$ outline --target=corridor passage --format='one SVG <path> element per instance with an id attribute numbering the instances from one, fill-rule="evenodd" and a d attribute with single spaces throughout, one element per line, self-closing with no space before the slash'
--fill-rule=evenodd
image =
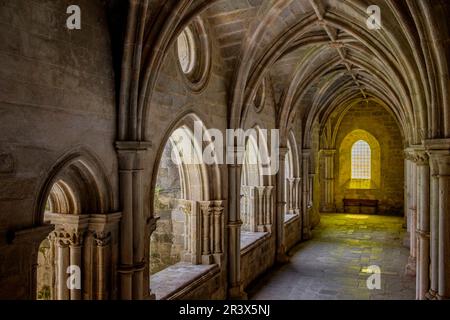
<path id="1" fill-rule="evenodd" d="M 338 214 L 322 214 L 320 224 L 313 232 L 313 239 L 302 243 L 292 250 L 290 263 L 282 266 L 258 280 L 248 291 L 250 299 L 268 299 L 315 300 L 354 299 L 363 300 L 374 299 L 378 300 L 415 299 L 415 278 L 404 275 L 404 271 L 410 251 L 402 243 L 406 231 L 402 228 L 403 218 L 397 217 Z M 375 264 L 381 268 L 381 290 L 368 290 L 367 285 L 367 280 L 371 273 L 367 273 L 366 268 Z"/>

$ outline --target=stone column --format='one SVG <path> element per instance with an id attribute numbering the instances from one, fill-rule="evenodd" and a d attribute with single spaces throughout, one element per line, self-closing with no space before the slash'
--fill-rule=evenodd
<path id="1" fill-rule="evenodd" d="M 82 252 L 83 234 L 75 232 L 70 235 L 69 245 L 70 249 L 70 265 L 78 267 L 81 270 L 83 270 L 82 263 Z M 82 300 L 82 292 L 81 288 L 77 289 L 78 288 L 70 288 L 70 300 Z"/>
<path id="2" fill-rule="evenodd" d="M 108 289 L 109 287 L 108 274 L 107 270 L 109 265 L 108 260 L 108 254 L 110 242 L 110 234 L 99 233 L 94 236 L 96 248 L 97 264 L 96 274 L 97 278 L 97 286 L 96 299 L 101 300 L 107 300 L 109 297 Z"/>
<path id="3" fill-rule="evenodd" d="M 314 204 L 314 182 L 315 174 L 313 173 L 311 173 L 307 176 L 309 176 L 309 187 L 308 198 L 309 196 L 308 203 L 308 208 L 312 208 Z"/>
<path id="4" fill-rule="evenodd" d="M 405 155 L 404 164 L 404 221 L 403 228 L 407 229 L 405 238 L 403 240 L 403 244 L 408 247 L 409 247 L 409 240 L 408 219 L 408 209 L 407 211 L 409 201 L 408 194 L 409 165 L 409 161 Z"/>
<path id="5" fill-rule="evenodd" d="M 119 226 L 122 214 L 119 212 L 104 214 L 96 214 L 90 215 L 89 220 L 88 232 L 84 242 L 85 248 L 90 254 L 83 256 L 87 258 L 84 264 L 89 273 L 85 275 L 84 279 L 89 278 L 87 285 L 84 289 L 83 293 L 88 295 L 88 299 L 94 299 L 105 300 L 110 299 L 114 300 L 118 298 L 117 272 L 117 268 L 119 261 Z M 154 228 L 154 225 L 147 226 L 148 229 Z M 95 284 L 91 281 L 95 279 Z"/>
<path id="6" fill-rule="evenodd" d="M 57 289 L 56 288 L 57 295 L 57 300 L 69 300 L 70 296 L 70 292 L 67 285 L 67 281 L 68 277 L 67 270 L 70 264 L 70 253 L 69 244 L 67 240 L 64 235 L 58 234 L 56 237 L 56 252 L 57 264 L 56 262 L 57 282 L 56 281 Z"/>
<path id="7" fill-rule="evenodd" d="M 255 196 L 257 199 L 257 207 L 255 211 L 256 232 L 263 232 L 265 231 L 264 220 L 264 196 L 266 192 L 266 187 L 264 186 L 259 186 L 254 189 L 256 189 Z"/>
<path id="8" fill-rule="evenodd" d="M 285 161 L 288 150 L 288 148 L 284 147 L 279 147 L 279 169 L 278 173 L 277 204 L 277 213 L 276 217 L 277 231 L 277 244 L 276 253 L 277 261 L 281 263 L 285 263 L 289 260 L 286 254 L 286 250 L 284 232 L 284 226 L 286 207 L 286 192 Z"/>
<path id="9" fill-rule="evenodd" d="M 232 162 L 228 167 L 229 191 L 228 198 L 230 202 L 227 225 L 228 229 L 228 297 L 231 299 L 245 299 L 247 296 L 243 289 L 240 270 L 240 261 L 241 257 L 240 252 L 241 227 L 242 223 L 240 219 L 240 196 L 241 178 L 242 162 L 238 161 L 238 159 L 243 159 L 243 155 L 245 151 L 245 147 L 234 146 L 228 147 L 232 150 L 227 159 L 228 163 Z"/>
<path id="10" fill-rule="evenodd" d="M 286 192 L 287 198 L 286 196 L 287 202 L 287 212 L 290 214 L 294 214 L 294 179 L 292 178 L 287 178 L 286 180 L 287 184 L 287 188 Z"/>
<path id="11" fill-rule="evenodd" d="M 417 178 L 418 182 L 417 193 L 417 211 L 418 215 L 417 224 L 417 235 L 419 244 L 417 254 L 416 299 L 424 300 L 429 290 L 430 280 L 429 272 L 430 262 L 430 170 L 428 156 L 424 151 L 417 153 L 417 160 L 416 164 L 417 168 Z"/>
<path id="12" fill-rule="evenodd" d="M 309 215 L 309 207 L 310 203 L 309 200 L 310 198 L 309 193 L 313 191 L 309 189 L 310 185 L 309 173 L 310 155 L 310 150 L 307 149 L 303 150 L 302 159 L 303 184 L 303 195 L 302 200 L 303 204 L 302 208 L 303 214 L 303 228 L 302 237 L 305 241 L 311 238 L 311 229 Z"/>
<path id="13" fill-rule="evenodd" d="M 404 245 L 409 248 L 411 244 L 411 213 L 410 209 L 411 203 L 411 187 L 412 183 L 411 178 L 411 169 L 412 157 L 406 150 L 405 153 L 405 202 L 404 207 L 406 223 L 406 230 L 407 228 L 406 236 L 404 240 Z"/>
<path id="14" fill-rule="evenodd" d="M 223 215 L 224 209 L 222 200 L 213 201 L 213 208 L 214 230 L 214 246 L 213 250 L 216 263 L 220 264 L 222 261 L 223 252 L 222 245 L 222 237 L 223 219 Z"/>
<path id="15" fill-rule="evenodd" d="M 201 223 L 201 229 L 200 229 L 202 236 L 202 264 L 210 264 L 213 262 L 213 258 L 210 244 L 212 239 L 211 235 L 212 227 L 211 229 L 212 222 L 211 224 L 212 212 L 213 210 L 211 206 L 212 202 L 210 201 L 200 201 Z"/>
<path id="16" fill-rule="evenodd" d="M 430 188 L 430 289 L 427 295 L 427 300 L 433 300 L 437 297 L 439 282 L 439 170 L 437 162 L 432 158 L 430 160 L 431 177 Z"/>
<path id="17" fill-rule="evenodd" d="M 439 179 L 437 184 L 435 180 L 432 185 L 432 189 L 438 188 L 437 197 L 432 198 L 431 206 L 432 216 L 435 216 L 436 206 L 438 212 L 437 217 L 439 222 L 433 221 L 432 227 L 432 264 L 431 270 L 432 274 L 432 284 L 429 296 L 434 294 L 434 290 L 435 282 L 437 282 L 437 292 L 435 295 L 436 299 L 450 299 L 450 139 L 444 139 L 440 140 L 429 140 L 425 141 L 425 146 L 429 154 L 433 169 L 434 179 Z M 435 273 L 436 271 L 435 260 L 437 260 L 437 276 Z M 437 252 L 433 251 L 437 241 Z M 438 226 L 437 234 L 434 229 Z M 436 235 L 438 240 L 433 239 Z"/>
<path id="18" fill-rule="evenodd" d="M 140 141 L 120 141 L 116 143 L 118 153 L 119 163 L 119 173 L 120 195 L 122 210 L 122 214 L 120 238 L 120 265 L 118 270 L 120 277 L 120 298 L 124 300 L 129 300 L 133 299 L 138 300 L 150 295 L 147 284 L 144 290 L 144 272 L 146 261 L 144 261 L 145 253 L 144 251 L 146 238 L 146 233 L 144 228 L 148 225 L 144 216 L 142 205 L 143 205 L 142 182 L 141 176 L 144 169 L 144 153 L 151 147 L 151 143 Z"/>
<path id="19" fill-rule="evenodd" d="M 294 208 L 295 214 L 300 214 L 301 208 L 301 193 L 302 195 L 301 188 L 301 178 L 294 178 L 294 183 L 295 195 Z"/>
<path id="20" fill-rule="evenodd" d="M 410 255 L 408 259 L 408 263 L 406 267 L 406 274 L 413 276 L 417 275 L 416 274 L 416 262 L 417 240 L 416 232 L 417 226 L 417 181 L 416 156 L 416 148 L 410 148 L 406 150 L 409 162 L 408 190 L 409 202 L 407 208 L 409 212 L 408 228 L 410 235 Z"/>
<path id="21" fill-rule="evenodd" d="M 439 277 L 438 298 L 448 300 L 450 299 L 450 200 L 450 155 L 445 158 L 440 158 L 439 165 L 440 170 L 439 175 Z"/>
<path id="22" fill-rule="evenodd" d="M 273 195 L 273 191 L 274 187 L 272 186 L 266 186 L 265 190 L 265 194 L 264 201 L 265 199 L 264 212 L 264 223 L 265 227 L 264 231 L 268 232 L 272 232 L 272 221 L 274 204 Z"/>
<path id="23" fill-rule="evenodd" d="M 323 158 L 323 169 L 324 167 L 323 178 L 323 203 L 321 204 L 321 208 L 322 212 L 336 212 L 334 200 L 334 157 L 337 150 L 321 150 L 321 154 Z"/>

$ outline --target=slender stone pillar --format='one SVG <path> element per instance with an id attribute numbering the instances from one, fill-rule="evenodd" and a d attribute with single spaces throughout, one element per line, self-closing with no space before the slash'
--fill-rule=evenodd
<path id="1" fill-rule="evenodd" d="M 406 267 L 406 274 L 413 276 L 417 275 L 416 274 L 416 267 L 417 237 L 416 233 L 417 225 L 417 181 L 416 156 L 416 148 L 410 148 L 406 150 L 406 155 L 408 158 L 409 166 L 408 173 L 409 171 L 408 182 L 408 202 L 407 209 L 409 213 L 408 224 L 408 228 L 410 236 L 410 255 L 408 259 L 408 263 Z"/>
<path id="2" fill-rule="evenodd" d="M 435 140 L 425 140 L 425 146 L 430 157 L 432 168 L 433 179 L 431 184 L 432 192 L 436 192 L 438 196 L 432 196 L 430 208 L 431 212 L 431 253 L 432 257 L 431 261 L 432 265 L 431 268 L 432 278 L 430 291 L 428 295 L 429 298 L 444 299 L 450 299 L 450 139 L 437 139 Z M 437 283 L 437 293 L 435 293 L 436 287 Z"/>
<path id="3" fill-rule="evenodd" d="M 229 284 L 228 289 L 228 297 L 231 299 L 245 299 L 247 296 L 243 289 L 240 270 L 240 261 L 241 257 L 240 252 L 241 227 L 242 223 L 240 219 L 240 196 L 242 161 L 238 160 L 244 158 L 240 156 L 245 153 L 245 147 L 239 146 L 232 146 L 231 149 L 233 149 L 232 153 L 228 155 L 228 162 L 230 155 L 232 162 L 228 167 L 229 189 L 229 195 L 228 197 L 230 202 L 227 226 L 228 228 L 228 280 Z"/>
<path id="4" fill-rule="evenodd" d="M 301 206 L 301 194 L 302 196 L 301 187 L 301 178 L 294 178 L 295 200 L 294 198 L 294 208 L 295 214 L 300 214 Z"/>
<path id="5" fill-rule="evenodd" d="M 409 182 L 409 159 L 408 161 L 407 156 L 405 153 L 404 166 L 404 224 L 403 226 L 406 230 L 406 234 L 403 240 L 403 244 L 407 247 L 409 247 L 410 240 L 409 239 L 409 227 L 408 229 L 409 212 L 408 208 L 409 202 L 409 194 L 408 196 L 409 188 L 408 184 Z"/>
<path id="6" fill-rule="evenodd" d="M 65 238 L 58 237 L 56 242 L 57 254 L 57 297 L 58 300 L 69 300 L 70 296 L 70 292 L 67 283 L 68 276 L 67 269 L 70 263 L 70 252 L 68 243 Z"/>
<path id="7" fill-rule="evenodd" d="M 313 173 L 311 173 L 307 176 L 309 176 L 309 187 L 308 198 L 309 196 L 308 203 L 308 208 L 312 208 L 314 204 L 314 182 L 315 174 Z"/>
<path id="8" fill-rule="evenodd" d="M 288 178 L 286 179 L 287 185 L 286 195 L 287 205 L 287 212 L 290 214 L 294 214 L 294 179 L 292 178 Z"/>
<path id="9" fill-rule="evenodd" d="M 135 141 L 120 141 L 116 143 L 118 153 L 119 165 L 120 196 L 122 209 L 122 214 L 120 238 L 120 265 L 118 269 L 120 277 L 120 298 L 124 300 L 138 299 L 142 299 L 146 296 L 151 296 L 150 288 L 146 285 L 144 290 L 144 272 L 146 263 L 144 250 L 145 246 L 146 236 L 145 228 L 147 224 L 143 214 L 142 203 L 143 196 L 142 191 L 142 173 L 144 169 L 144 154 L 151 146 L 151 142 Z"/>
<path id="10" fill-rule="evenodd" d="M 321 207 L 322 212 L 336 212 L 334 200 L 334 157 L 337 150 L 321 150 L 321 154 L 323 158 L 323 165 L 324 170 L 323 175 L 323 198 L 322 202 Z"/>
<path id="11" fill-rule="evenodd" d="M 310 197 L 309 195 L 312 190 L 310 190 L 309 168 L 310 160 L 310 150 L 306 149 L 303 152 L 302 157 L 303 185 L 303 195 L 302 200 L 303 204 L 302 208 L 303 212 L 303 231 L 302 236 L 303 240 L 307 240 L 311 238 L 311 230 L 309 212 L 309 207 L 310 203 L 309 201 Z"/>
<path id="12" fill-rule="evenodd" d="M 95 235 L 95 239 L 97 260 L 97 268 L 96 272 L 97 278 L 97 287 L 96 298 L 99 300 L 105 300 L 109 298 L 108 287 L 109 289 L 108 272 L 108 252 L 110 241 L 110 235 L 106 235 L 101 233 Z"/>
<path id="13" fill-rule="evenodd" d="M 286 194 L 285 161 L 288 150 L 288 148 L 284 147 L 279 147 L 279 169 L 278 173 L 277 204 L 277 215 L 276 219 L 277 229 L 277 247 L 276 252 L 277 262 L 284 263 L 289 260 L 288 256 L 286 255 L 286 251 L 284 231 L 284 224 L 286 208 Z"/>
<path id="14" fill-rule="evenodd" d="M 439 166 L 439 275 L 438 298 L 447 300 L 450 299 L 450 152 L 445 156 L 441 156 L 438 158 Z"/>
<path id="15" fill-rule="evenodd" d="M 418 182 L 417 193 L 417 213 L 418 211 L 417 235 L 419 244 L 418 248 L 417 257 L 416 297 L 419 301 L 425 299 L 430 287 L 430 277 L 429 273 L 430 263 L 430 170 L 428 156 L 424 151 L 417 154 L 418 159 L 416 163 L 417 167 L 417 178 Z"/>
<path id="16" fill-rule="evenodd" d="M 439 280 L 439 170 L 437 162 L 432 159 L 431 157 L 430 162 L 431 173 L 430 192 L 430 261 L 430 289 L 427 295 L 428 300 L 435 300 L 438 292 Z"/>
<path id="17" fill-rule="evenodd" d="M 223 213 L 224 209 L 222 200 L 217 200 L 213 202 L 214 225 L 214 254 L 217 255 L 221 255 L 223 251 L 222 250 L 222 233 L 223 217 Z"/>
<path id="18" fill-rule="evenodd" d="M 274 187 L 272 186 L 266 186 L 265 190 L 265 194 L 264 201 L 265 199 L 264 214 L 264 219 L 265 231 L 268 232 L 272 232 L 272 224 L 274 203 L 273 196 L 273 191 Z"/>
<path id="19" fill-rule="evenodd" d="M 264 196 L 266 192 L 266 187 L 264 186 L 257 186 L 255 192 L 255 197 L 257 197 L 257 208 L 255 211 L 256 232 L 263 232 L 265 231 L 264 220 Z"/>
<path id="20" fill-rule="evenodd" d="M 81 270 L 83 270 L 82 263 L 82 252 L 83 234 L 79 233 L 73 233 L 70 238 L 69 246 L 70 250 L 70 265 L 78 267 Z M 76 288 L 74 287 L 70 289 L 70 300 L 82 300 L 82 292 L 81 288 Z"/>
<path id="21" fill-rule="evenodd" d="M 202 238 L 202 264 L 210 264 L 213 262 L 213 258 L 210 244 L 211 244 L 212 240 L 211 233 L 212 227 L 211 229 L 212 223 L 212 214 L 213 208 L 211 207 L 212 203 L 211 201 L 202 201 L 198 203 L 200 204 L 202 226 L 201 230 Z"/>

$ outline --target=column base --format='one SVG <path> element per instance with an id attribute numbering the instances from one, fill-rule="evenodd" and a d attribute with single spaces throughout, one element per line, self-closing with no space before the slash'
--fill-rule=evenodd
<path id="1" fill-rule="evenodd" d="M 150 292 L 150 294 L 144 299 L 147 300 L 156 300 L 156 295 L 154 293 Z"/>
<path id="2" fill-rule="evenodd" d="M 286 250 L 283 245 L 277 252 L 276 258 L 276 262 L 279 264 L 284 264 L 289 262 L 290 261 L 290 257 L 287 255 Z"/>
<path id="3" fill-rule="evenodd" d="M 202 264 L 207 265 L 213 264 L 214 262 L 214 260 L 213 255 L 209 254 L 205 255 L 202 255 Z"/>
<path id="4" fill-rule="evenodd" d="M 258 225 L 256 229 L 258 233 L 259 232 L 266 232 L 266 226 L 264 225 Z"/>
<path id="5" fill-rule="evenodd" d="M 302 238 L 304 240 L 310 240 L 312 237 L 311 229 L 310 231 L 309 228 L 305 228 L 303 229 Z"/>
<path id="6" fill-rule="evenodd" d="M 223 253 L 214 253 L 213 255 L 214 259 L 214 263 L 220 266 L 222 266 L 224 263 L 224 257 Z"/>
<path id="7" fill-rule="evenodd" d="M 433 290 L 429 290 L 425 295 L 425 299 L 428 300 L 437 300 L 437 292 Z"/>
<path id="8" fill-rule="evenodd" d="M 228 289 L 228 299 L 233 300 L 246 300 L 248 299 L 248 295 L 247 294 L 243 289 L 242 285 L 240 285 L 238 286 L 232 287 Z"/>
<path id="9" fill-rule="evenodd" d="M 405 268 L 405 274 L 409 276 L 416 276 L 416 258 L 411 256 L 408 258 L 408 262 Z"/>

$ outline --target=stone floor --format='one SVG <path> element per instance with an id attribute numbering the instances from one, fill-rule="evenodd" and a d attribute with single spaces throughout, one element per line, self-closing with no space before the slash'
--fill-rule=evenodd
<path id="1" fill-rule="evenodd" d="M 403 300 L 415 298 L 415 277 L 404 276 L 404 268 L 410 251 L 401 244 L 406 230 L 402 229 L 403 219 L 396 217 L 340 214 L 323 214 L 319 225 L 313 233 L 313 240 L 301 243 L 290 252 L 291 258 L 289 263 L 277 268 L 259 280 L 248 289 L 250 299 L 259 299 L 276 300 L 280 299 L 293 300 L 388 300 L 399 299 Z M 371 275 L 366 268 L 374 264 L 381 268 L 381 290 L 368 290 L 367 285 L 367 280 Z"/>

